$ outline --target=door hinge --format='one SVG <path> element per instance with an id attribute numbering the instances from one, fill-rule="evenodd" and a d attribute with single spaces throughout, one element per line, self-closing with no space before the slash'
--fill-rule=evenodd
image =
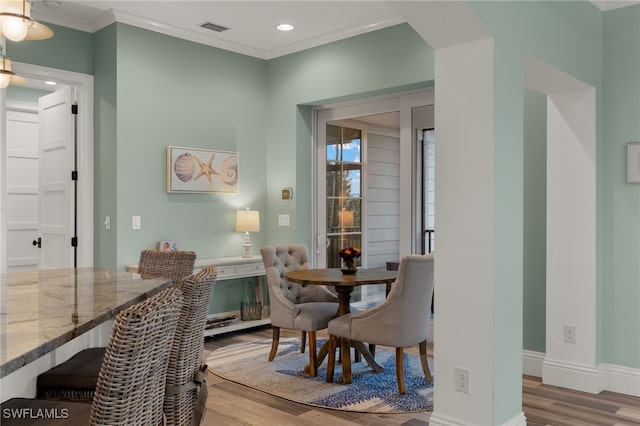
<path id="1" fill-rule="evenodd" d="M 78 106 L 77 104 L 73 104 L 71 107 L 71 113 L 75 115 L 79 114 L 78 113 Z"/>
<path id="2" fill-rule="evenodd" d="M 71 178 L 73 181 L 77 181 L 78 179 L 78 172 L 76 171 L 72 171 L 71 174 Z"/>
<path id="3" fill-rule="evenodd" d="M 73 247 L 77 247 L 78 245 L 78 238 L 76 237 L 72 237 L 71 240 L 71 246 Z"/>

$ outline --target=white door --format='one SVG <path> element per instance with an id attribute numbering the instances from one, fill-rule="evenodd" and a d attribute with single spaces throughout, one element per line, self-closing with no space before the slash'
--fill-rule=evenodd
<path id="1" fill-rule="evenodd" d="M 71 88 L 67 88 L 39 98 L 40 132 L 40 188 L 39 205 L 40 213 L 39 224 L 41 243 L 41 268 L 45 269 L 70 267 L 74 266 L 75 251 L 72 242 L 75 232 L 74 224 L 75 220 L 75 191 L 72 173 L 75 169 L 75 124 L 72 112 L 73 101 Z"/>
<path id="2" fill-rule="evenodd" d="M 7 272 L 40 268 L 39 249 L 31 243 L 38 238 L 38 223 L 39 139 L 39 122 L 37 104 L 16 107 L 8 106 L 6 116 L 7 155 L 6 172 L 7 185 L 6 233 Z"/>

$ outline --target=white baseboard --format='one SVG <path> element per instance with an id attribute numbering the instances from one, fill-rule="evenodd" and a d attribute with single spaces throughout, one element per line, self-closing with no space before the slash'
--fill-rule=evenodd
<path id="1" fill-rule="evenodd" d="M 595 367 L 568 363 L 556 360 L 547 360 L 544 353 L 532 351 L 523 350 L 523 374 L 543 378 L 543 383 L 561 387 L 593 393 L 598 393 L 604 390 L 632 396 L 640 397 L 640 369 L 604 363 Z"/>
<path id="2" fill-rule="evenodd" d="M 600 364 L 599 369 L 603 380 L 602 385 L 603 390 L 639 397 L 640 397 L 640 369 L 632 368 L 609 364 Z"/>
<path id="3" fill-rule="evenodd" d="M 526 426 L 527 424 L 526 418 L 523 412 L 522 412 L 518 414 L 518 415 L 507 422 L 502 424 L 504 426 Z"/>
<path id="4" fill-rule="evenodd" d="M 455 418 L 437 413 L 437 411 L 434 411 L 429 420 L 429 426 L 467 426 L 474 423 L 466 422 Z M 522 412 L 515 417 L 506 422 L 501 424 L 501 426 L 527 426 L 526 418 Z"/>
<path id="5" fill-rule="evenodd" d="M 562 360 L 556 360 L 545 357 L 543 364 L 543 370 L 542 379 L 543 383 L 555 386 L 596 394 L 603 390 L 598 368 L 594 366 L 567 362 Z"/>
<path id="6" fill-rule="evenodd" d="M 527 350 L 523 350 L 523 374 L 536 377 L 542 377 L 543 363 L 545 355 L 544 353 L 533 351 Z"/>
<path id="7" fill-rule="evenodd" d="M 466 426 L 467 423 L 455 418 L 438 413 L 436 408 L 429 419 L 429 426 Z"/>

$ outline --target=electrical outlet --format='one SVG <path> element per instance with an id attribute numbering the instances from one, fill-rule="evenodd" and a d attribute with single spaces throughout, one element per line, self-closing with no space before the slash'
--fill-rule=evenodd
<path id="1" fill-rule="evenodd" d="M 106 230 L 110 230 L 111 228 L 111 220 L 110 216 L 106 216 L 105 218 L 104 225 Z"/>
<path id="2" fill-rule="evenodd" d="M 576 342 L 576 326 L 574 325 L 565 324 L 564 327 L 564 342 L 568 343 L 572 343 L 575 344 Z"/>
<path id="3" fill-rule="evenodd" d="M 469 394 L 469 370 L 465 368 L 456 367 L 455 374 L 455 390 L 459 392 L 465 393 Z"/>

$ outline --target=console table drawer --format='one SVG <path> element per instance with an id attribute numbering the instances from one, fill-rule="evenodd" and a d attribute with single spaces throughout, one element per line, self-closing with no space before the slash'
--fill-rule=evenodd
<path id="1" fill-rule="evenodd" d="M 229 277 L 234 276 L 238 274 L 238 270 L 237 272 L 238 267 L 236 266 L 217 266 L 216 269 L 217 273 L 217 277 Z"/>
<path id="2" fill-rule="evenodd" d="M 238 268 L 238 273 L 241 274 L 264 274 L 264 268 L 262 264 L 253 264 L 249 265 L 240 265 Z"/>

